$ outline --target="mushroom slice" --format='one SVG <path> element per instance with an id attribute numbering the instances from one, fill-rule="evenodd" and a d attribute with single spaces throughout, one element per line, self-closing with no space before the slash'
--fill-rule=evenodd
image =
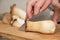
<path id="1" fill-rule="evenodd" d="M 25 22 L 23 19 L 17 18 L 15 22 L 14 20 L 13 26 L 18 27 L 20 28 Z"/>

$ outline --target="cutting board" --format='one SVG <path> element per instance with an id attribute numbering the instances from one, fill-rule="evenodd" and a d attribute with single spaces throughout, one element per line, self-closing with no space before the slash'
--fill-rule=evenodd
<path id="1" fill-rule="evenodd" d="M 27 32 L 19 30 L 19 28 L 11 26 L 12 25 L 5 24 L 1 22 L 0 23 L 0 37 L 1 35 L 5 36 L 3 35 L 8 35 L 13 38 L 16 37 L 14 38 L 25 38 L 27 40 L 60 40 L 60 24 L 58 24 L 56 28 L 57 28 L 55 33 L 53 34 L 44 34 L 33 32 Z M 22 40 L 24 39 L 20 39 Z M 17 39 L 17 40 L 18 40 L 19 39 Z"/>

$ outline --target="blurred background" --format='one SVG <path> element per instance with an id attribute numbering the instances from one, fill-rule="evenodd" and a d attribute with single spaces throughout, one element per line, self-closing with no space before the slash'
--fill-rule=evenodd
<path id="1" fill-rule="evenodd" d="M 26 6 L 27 0 L 0 0 L 0 20 L 2 15 L 4 12 L 10 12 L 10 9 L 11 5 L 16 4 L 18 8 L 22 9 L 22 10 L 26 11 Z"/>

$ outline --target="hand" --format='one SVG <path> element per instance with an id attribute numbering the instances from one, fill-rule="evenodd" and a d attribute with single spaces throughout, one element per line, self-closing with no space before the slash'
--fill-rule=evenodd
<path id="1" fill-rule="evenodd" d="M 53 20 L 55 24 L 56 26 L 57 24 L 58 18 L 60 11 L 59 13 L 60 9 L 60 5 L 59 0 L 52 0 L 52 4 L 53 4 L 55 8 L 54 9 L 54 13 Z"/>
<path id="2" fill-rule="evenodd" d="M 57 24 L 58 18 L 60 11 L 59 13 L 60 9 L 55 7 L 53 12 L 54 12 L 53 18 L 53 22 L 54 22 L 56 26 Z"/>
<path id="3" fill-rule="evenodd" d="M 26 9 L 27 13 L 27 16 L 29 19 L 33 17 L 33 15 L 36 15 L 41 11 L 45 10 L 50 4 L 51 2 L 51 0 L 30 0 L 27 4 L 27 11 Z M 34 13 L 35 14 L 33 14 L 33 13 Z"/>
<path id="4" fill-rule="evenodd" d="M 55 7 L 60 8 L 60 0 L 52 0 L 52 3 Z"/>

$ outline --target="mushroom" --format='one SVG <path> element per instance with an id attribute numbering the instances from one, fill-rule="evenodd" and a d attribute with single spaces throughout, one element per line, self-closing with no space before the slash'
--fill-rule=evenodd
<path id="1" fill-rule="evenodd" d="M 2 22 L 6 24 L 10 24 L 11 20 L 11 15 L 7 12 L 6 11 L 3 15 Z"/>
<path id="2" fill-rule="evenodd" d="M 26 13 L 26 12 L 16 7 L 16 4 L 13 4 L 13 6 L 11 6 L 11 12 L 10 10 L 11 16 L 12 20 L 11 18 L 11 23 L 13 26 L 20 27 L 25 23 Z"/>
<path id="3" fill-rule="evenodd" d="M 54 22 L 50 20 L 46 20 L 42 21 L 34 21 L 36 22 L 32 21 L 27 21 L 27 26 L 26 31 L 30 31 L 43 33 L 50 34 L 51 33 L 55 33 L 55 29 L 56 29 Z"/>

